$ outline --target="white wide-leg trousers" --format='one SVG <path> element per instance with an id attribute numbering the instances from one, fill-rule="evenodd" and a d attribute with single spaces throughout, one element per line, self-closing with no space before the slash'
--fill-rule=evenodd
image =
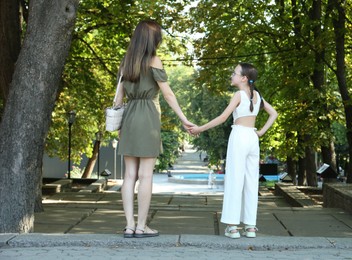
<path id="1" fill-rule="evenodd" d="M 237 225 L 241 222 L 247 225 L 256 225 L 258 202 L 259 168 L 259 140 L 254 128 L 251 128 L 237 125 L 233 125 L 228 144 L 226 162 L 226 169 L 224 185 L 224 195 L 221 222 L 228 224 L 233 224 Z"/>

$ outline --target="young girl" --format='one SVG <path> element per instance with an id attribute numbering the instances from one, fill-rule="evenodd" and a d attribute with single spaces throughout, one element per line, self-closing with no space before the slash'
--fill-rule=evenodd
<path id="1" fill-rule="evenodd" d="M 157 49 L 161 43 L 162 39 L 162 33 L 160 25 L 154 21 L 149 20 L 147 21 L 141 21 L 137 26 L 132 37 L 124 59 L 119 72 L 123 74 L 122 84 L 117 95 L 115 105 L 122 105 L 124 95 L 127 97 L 128 101 L 123 117 L 118 153 L 124 155 L 125 169 L 125 176 L 121 191 L 125 216 L 127 223 L 124 233 L 124 238 L 129 238 L 134 237 L 138 238 L 159 236 L 158 230 L 151 229 L 147 225 L 147 218 L 151 200 L 153 171 L 155 165 L 156 159 L 162 151 L 160 128 L 161 128 L 160 116 L 159 93 L 161 92 L 168 104 L 174 111 L 180 119 L 186 129 L 193 125 L 185 116 L 180 108 L 176 98 L 167 81 L 167 76 L 160 59 L 156 54 Z M 137 222 L 135 222 L 134 213 L 134 191 L 137 180 L 139 180 L 138 193 L 138 213 Z"/>
<path id="2" fill-rule="evenodd" d="M 240 234 L 238 230 L 238 226 L 242 221 L 245 225 L 243 236 L 249 237 L 256 237 L 256 225 L 258 198 L 259 172 L 259 142 L 258 137 L 261 137 L 272 125 L 277 117 L 277 112 L 269 103 L 265 101 L 255 89 L 254 84 L 257 78 L 257 71 L 251 64 L 245 63 L 240 63 L 235 69 L 231 79 L 231 85 L 238 87 L 239 91 L 235 93 L 229 104 L 222 114 L 204 125 L 191 127 L 189 131 L 193 134 L 198 134 L 225 122 L 232 112 L 234 122 L 228 143 L 226 163 L 226 171 L 224 189 L 224 195 L 221 222 L 226 223 L 225 236 L 232 238 L 239 238 Z M 270 115 L 263 128 L 258 131 L 255 127 L 256 117 L 261 107 Z"/>

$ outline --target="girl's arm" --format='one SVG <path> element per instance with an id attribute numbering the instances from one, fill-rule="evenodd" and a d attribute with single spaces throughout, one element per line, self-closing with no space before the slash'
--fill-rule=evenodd
<path id="1" fill-rule="evenodd" d="M 269 117 L 264 126 L 258 132 L 257 130 L 257 135 L 260 137 L 264 135 L 266 132 L 272 125 L 276 119 L 278 115 L 277 111 L 267 102 L 264 100 L 263 99 L 264 105 L 264 109 L 269 115 Z"/>
<path id="2" fill-rule="evenodd" d="M 239 91 L 234 94 L 229 104 L 223 112 L 222 114 L 205 124 L 201 126 L 195 126 L 190 128 L 190 132 L 193 134 L 198 134 L 209 129 L 219 125 L 225 122 L 235 109 L 237 107 L 241 100 L 240 92 Z"/>

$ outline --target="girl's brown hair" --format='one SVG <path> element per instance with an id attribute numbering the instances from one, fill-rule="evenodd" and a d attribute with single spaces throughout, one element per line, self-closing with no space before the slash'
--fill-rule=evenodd
<path id="1" fill-rule="evenodd" d="M 140 74 L 145 74 L 150 66 L 151 60 L 156 55 L 156 51 L 162 41 L 162 37 L 161 26 L 156 22 L 152 20 L 146 20 L 140 22 L 137 26 L 134 32 L 125 56 L 122 62 L 121 66 L 124 80 L 135 82 L 139 81 L 140 77 Z"/>
<path id="2" fill-rule="evenodd" d="M 257 79 L 258 74 L 257 70 L 252 64 L 246 63 L 239 63 L 239 64 L 241 67 L 241 75 L 247 77 L 249 86 L 250 86 L 250 106 L 249 108 L 252 113 L 253 109 L 253 98 L 254 94 L 253 93 L 255 89 L 259 94 L 260 96 L 260 108 L 263 108 L 264 104 L 262 98 L 259 91 L 257 90 L 255 86 L 255 82 Z"/>

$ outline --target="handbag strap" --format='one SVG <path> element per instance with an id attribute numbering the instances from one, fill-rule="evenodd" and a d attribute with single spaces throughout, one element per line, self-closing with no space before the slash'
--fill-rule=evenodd
<path id="1" fill-rule="evenodd" d="M 119 78 L 116 90 L 114 99 L 113 100 L 113 107 L 116 100 L 118 93 L 118 92 L 120 85 L 123 75 L 121 74 Z"/>

